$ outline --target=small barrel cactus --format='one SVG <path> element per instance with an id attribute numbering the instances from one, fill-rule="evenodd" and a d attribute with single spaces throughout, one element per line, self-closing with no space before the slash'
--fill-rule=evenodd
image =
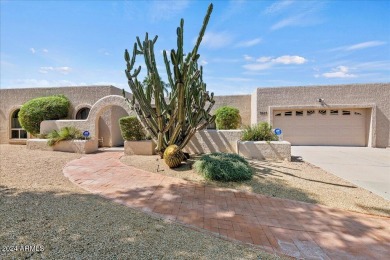
<path id="1" fill-rule="evenodd" d="M 177 145 L 169 145 L 164 152 L 164 160 L 167 165 L 171 168 L 175 168 L 181 165 L 181 162 L 185 159 L 185 155 L 184 154 Z"/>

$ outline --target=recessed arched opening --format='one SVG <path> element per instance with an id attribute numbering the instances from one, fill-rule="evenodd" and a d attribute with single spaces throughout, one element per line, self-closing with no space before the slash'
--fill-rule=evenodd
<path id="1" fill-rule="evenodd" d="M 90 111 L 90 108 L 86 107 L 82 107 L 84 108 L 79 109 L 76 114 L 76 119 L 79 120 L 83 120 L 87 119 Z"/>
<path id="2" fill-rule="evenodd" d="M 16 109 L 12 114 L 10 120 L 11 120 L 10 124 L 11 126 L 10 131 L 10 135 L 11 139 L 27 139 L 27 132 L 21 126 L 19 122 L 19 115 L 20 109 Z"/>
<path id="3" fill-rule="evenodd" d="M 130 114 L 122 107 L 117 105 L 108 105 L 100 110 L 99 115 L 96 119 L 95 123 L 97 126 L 97 130 L 96 134 L 98 138 L 100 147 L 114 147 L 123 146 L 124 142 L 120 132 L 119 119 Z"/>

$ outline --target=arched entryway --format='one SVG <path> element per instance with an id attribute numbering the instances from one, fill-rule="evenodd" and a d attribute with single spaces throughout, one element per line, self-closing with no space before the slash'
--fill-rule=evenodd
<path id="1" fill-rule="evenodd" d="M 125 109 L 120 106 L 113 105 L 103 109 L 101 114 L 97 119 L 98 130 L 96 134 L 99 140 L 99 147 L 114 147 L 123 146 L 124 142 L 123 137 L 122 139 L 119 123 L 119 119 L 129 115 Z"/>
<path id="2" fill-rule="evenodd" d="M 99 146 L 108 147 L 123 146 L 123 139 L 121 135 L 119 124 L 119 119 L 122 117 L 127 116 L 133 113 L 128 104 L 122 96 L 113 96 L 108 96 L 101 99 L 94 104 L 89 113 L 88 120 L 94 121 L 95 131 L 95 135 L 99 142 Z"/>
<path id="3" fill-rule="evenodd" d="M 133 114 L 133 112 L 130 108 L 124 97 L 117 95 L 111 95 L 99 99 L 91 108 L 86 119 L 70 120 L 43 121 L 41 124 L 41 133 L 49 133 L 52 129 L 58 130 L 66 126 L 73 126 L 83 131 L 90 131 L 90 138 L 99 140 L 100 146 L 106 146 L 110 147 L 115 146 L 119 146 L 124 143 L 120 133 L 119 122 L 119 118 Z"/>

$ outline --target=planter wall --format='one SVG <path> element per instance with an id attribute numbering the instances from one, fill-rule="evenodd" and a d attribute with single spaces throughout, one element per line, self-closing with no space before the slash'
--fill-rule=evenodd
<path id="1" fill-rule="evenodd" d="M 239 141 L 238 144 L 238 154 L 243 156 L 247 158 L 261 160 L 284 160 L 291 161 L 291 144 L 286 141 L 270 141 L 272 142 L 260 141 L 255 142 L 253 141 Z"/>
<path id="2" fill-rule="evenodd" d="M 266 141 L 254 142 L 250 141 L 244 142 L 239 141 L 243 130 L 203 130 L 196 133 L 192 138 L 183 151 L 192 154 L 202 154 L 216 152 L 233 153 L 237 153 L 245 157 L 261 160 L 286 160 L 291 161 L 291 143 L 284 141 L 280 141 L 264 142 Z"/>
<path id="3" fill-rule="evenodd" d="M 26 141 L 26 145 L 27 149 L 34 150 L 52 151 L 53 151 L 53 147 L 47 145 L 47 139 L 29 139 Z"/>
<path id="4" fill-rule="evenodd" d="M 93 153 L 97 151 L 98 149 L 98 141 L 93 139 L 91 140 L 76 140 L 62 141 L 58 143 L 53 146 L 48 146 L 47 143 L 47 139 L 31 139 L 27 140 L 27 148 L 33 150 L 59 151 L 66 152 L 86 154 Z"/>
<path id="5" fill-rule="evenodd" d="M 182 150 L 191 154 L 202 154 L 216 152 L 233 153 L 237 153 L 237 140 L 239 140 L 241 136 L 242 130 L 203 130 L 197 132 L 191 139 L 187 146 Z"/>
<path id="6" fill-rule="evenodd" d="M 155 152 L 156 144 L 151 140 L 144 140 L 140 141 L 125 141 L 124 144 L 124 149 L 125 155 L 154 155 L 157 153 Z"/>

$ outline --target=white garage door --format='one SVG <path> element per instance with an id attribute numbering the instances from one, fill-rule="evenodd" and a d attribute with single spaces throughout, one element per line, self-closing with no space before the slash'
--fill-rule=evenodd
<path id="1" fill-rule="evenodd" d="M 282 129 L 284 140 L 291 142 L 292 145 L 325 145 L 366 146 L 367 140 L 367 109 L 314 109 L 312 110 L 288 110 L 274 111 L 273 120 L 273 128 L 278 128 Z"/>

